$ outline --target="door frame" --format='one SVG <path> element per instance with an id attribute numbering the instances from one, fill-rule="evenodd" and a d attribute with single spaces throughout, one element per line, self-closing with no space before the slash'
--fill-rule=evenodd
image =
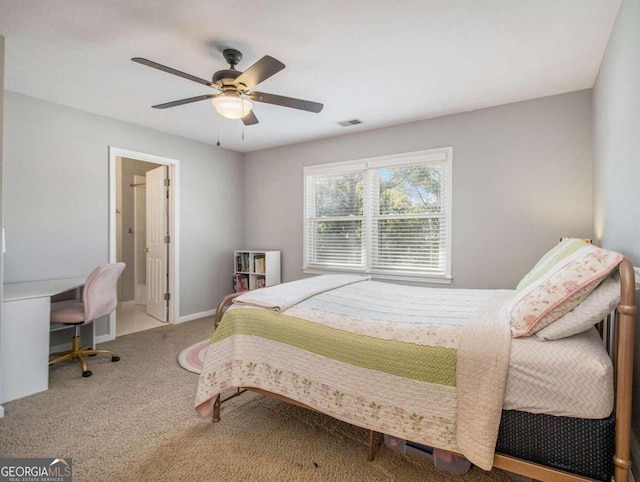
<path id="1" fill-rule="evenodd" d="M 170 238 L 168 268 L 169 272 L 168 289 L 171 296 L 169 307 L 168 323 L 177 323 L 179 316 L 179 276 L 180 270 L 179 255 L 179 220 L 179 204 L 180 194 L 179 190 L 180 184 L 179 180 L 180 164 L 178 160 L 132 150 L 109 146 L 109 249 L 109 263 L 116 262 L 116 158 L 121 157 L 154 163 L 168 166 L 169 176 L 171 183 L 169 199 L 169 232 Z M 96 337 L 96 344 L 115 339 L 116 310 L 109 317 L 109 334 Z"/>

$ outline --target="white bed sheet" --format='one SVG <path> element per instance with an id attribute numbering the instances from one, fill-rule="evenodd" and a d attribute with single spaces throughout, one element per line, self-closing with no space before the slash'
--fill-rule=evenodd
<path id="1" fill-rule="evenodd" d="M 559 340 L 545 342 L 541 342 L 532 337 L 512 339 L 510 364 L 507 379 L 503 408 L 509 410 L 518 410 L 534 413 L 544 413 L 553 415 L 594 419 L 606 418 L 612 413 L 614 401 L 613 366 L 596 329 L 593 328 L 583 333 Z"/>

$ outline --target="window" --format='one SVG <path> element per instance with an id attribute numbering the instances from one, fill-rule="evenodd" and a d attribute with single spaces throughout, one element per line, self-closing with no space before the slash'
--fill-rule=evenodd
<path id="1" fill-rule="evenodd" d="M 451 147 L 362 160 L 305 167 L 305 214 L 304 271 L 316 273 L 339 271 L 368 273 L 382 278 L 437 281 L 448 282 L 451 278 L 451 164 Z"/>

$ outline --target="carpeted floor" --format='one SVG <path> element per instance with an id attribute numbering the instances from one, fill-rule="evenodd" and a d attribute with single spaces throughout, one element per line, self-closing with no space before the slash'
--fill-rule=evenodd
<path id="1" fill-rule="evenodd" d="M 50 387 L 47 391 L 4 404 L 5 418 L 0 420 L 0 457 L 72 457 L 74 481 L 344 481 L 440 481 L 507 482 L 513 479 L 499 470 L 488 473 L 476 468 L 462 476 L 454 476 L 435 468 L 420 458 L 403 456 L 381 445 L 373 462 L 366 462 L 368 432 L 330 418 L 250 393 L 237 397 L 223 406 L 222 422 L 215 424 L 198 416 L 193 408 L 198 376 L 180 367 L 176 357 L 184 347 L 210 336 L 214 320 L 209 318 L 176 325 L 170 325 L 124 336 L 100 346 L 115 350 L 122 360 L 112 364 L 109 356 L 90 358 L 89 363 L 93 376 L 84 380 L 77 364 L 61 364 L 50 369 Z"/>

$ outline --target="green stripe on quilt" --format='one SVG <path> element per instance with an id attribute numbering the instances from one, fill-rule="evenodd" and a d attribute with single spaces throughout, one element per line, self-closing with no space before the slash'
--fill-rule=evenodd
<path id="1" fill-rule="evenodd" d="M 456 374 L 456 350 L 452 348 L 427 346 L 393 340 L 386 340 L 352 333 L 296 318 L 265 310 L 243 308 L 227 312 L 212 338 L 212 343 L 237 334 L 256 336 L 279 342 L 341 362 L 367 369 L 379 371 L 406 378 L 442 385 L 455 386 Z"/>

